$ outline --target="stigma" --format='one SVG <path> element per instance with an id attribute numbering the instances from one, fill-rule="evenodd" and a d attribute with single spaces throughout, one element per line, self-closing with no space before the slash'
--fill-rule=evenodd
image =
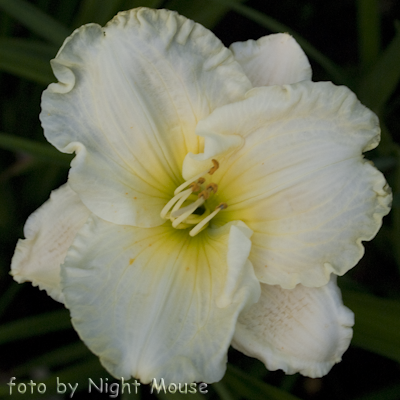
<path id="1" fill-rule="evenodd" d="M 212 159 L 213 167 L 197 175 L 185 182 L 176 189 L 174 193 L 174 197 L 165 205 L 160 214 L 163 219 L 171 220 L 173 227 L 177 229 L 186 229 L 192 227 L 188 235 L 193 237 L 203 230 L 207 228 L 211 219 L 215 217 L 220 211 L 227 208 L 227 203 L 220 203 L 212 212 L 207 204 L 207 200 L 218 191 L 218 185 L 210 181 L 212 176 L 219 168 L 218 160 Z M 203 211 L 199 215 L 199 210 Z"/>

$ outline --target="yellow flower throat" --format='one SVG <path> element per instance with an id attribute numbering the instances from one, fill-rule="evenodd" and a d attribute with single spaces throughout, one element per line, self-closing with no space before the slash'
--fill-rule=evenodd
<path id="1" fill-rule="evenodd" d="M 220 203 L 212 213 L 210 209 L 207 205 L 207 199 L 212 195 L 216 193 L 218 189 L 218 185 L 211 182 L 205 186 L 206 179 L 202 176 L 207 174 L 212 176 L 219 167 L 218 160 L 212 159 L 213 166 L 210 170 L 205 171 L 185 182 L 176 189 L 174 193 L 175 196 L 168 202 L 161 212 L 161 217 L 172 222 L 172 226 L 177 229 L 184 229 L 193 227 L 188 234 L 193 237 L 203 230 L 209 225 L 209 221 L 222 210 L 227 208 L 227 203 Z M 201 215 L 194 212 L 199 209 L 205 209 Z M 188 186 L 190 187 L 183 191 Z"/>

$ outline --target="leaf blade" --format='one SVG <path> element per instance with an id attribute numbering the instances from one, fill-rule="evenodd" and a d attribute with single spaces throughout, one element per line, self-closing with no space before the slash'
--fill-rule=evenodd
<path id="1" fill-rule="evenodd" d="M 50 42 L 58 46 L 62 44 L 66 37 L 71 33 L 70 30 L 53 18 L 32 4 L 24 0 L 0 0 L 0 7 L 8 14 L 13 17 L 33 32 Z"/>
<path id="2" fill-rule="evenodd" d="M 25 152 L 41 160 L 51 163 L 66 167 L 69 167 L 73 156 L 59 152 L 54 148 L 50 145 L 41 143 L 28 139 L 0 132 L 0 148 L 1 148 L 15 152 Z"/>
<path id="3" fill-rule="evenodd" d="M 14 341 L 41 335 L 57 331 L 71 328 L 70 316 L 68 310 L 61 310 L 24 318 L 4 324 L 0 328 L 0 345 Z"/>
<path id="4" fill-rule="evenodd" d="M 378 114 L 380 114 L 384 106 L 398 85 L 400 80 L 400 68 L 398 67 L 400 64 L 400 28 L 399 28 L 393 40 L 381 54 L 376 64 L 361 78 L 360 85 L 359 96 L 361 101 Z"/>
<path id="5" fill-rule="evenodd" d="M 400 301 L 379 298 L 368 294 L 347 290 L 342 290 L 344 304 L 350 308 L 355 314 L 355 319 L 354 334 L 352 344 L 394 360 L 400 363 Z"/>
<path id="6" fill-rule="evenodd" d="M 249 375 L 235 367 L 229 364 L 225 376 L 222 381 L 228 387 L 234 392 L 237 393 L 248 400 L 263 400 L 267 399 L 272 400 L 299 400 L 297 397 L 276 387 L 261 381 Z"/>
<path id="7" fill-rule="evenodd" d="M 43 85 L 47 85 L 55 79 L 50 66 L 50 59 L 54 57 L 57 51 L 55 47 L 41 42 L 23 39 L 7 38 L 0 38 L 0 69 L 6 72 L 32 81 Z"/>

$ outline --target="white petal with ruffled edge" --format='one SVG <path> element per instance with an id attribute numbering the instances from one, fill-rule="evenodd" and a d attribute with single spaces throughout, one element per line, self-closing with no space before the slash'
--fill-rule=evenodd
<path id="1" fill-rule="evenodd" d="M 213 176 L 213 181 L 218 184 L 218 193 L 212 198 L 215 203 L 225 202 L 229 207 L 212 220 L 218 225 L 233 220 L 241 220 L 254 231 L 250 258 L 260 281 L 289 289 L 300 283 L 306 286 L 322 286 L 328 282 L 331 273 L 342 275 L 357 263 L 364 251 L 361 241 L 372 239 L 380 228 L 383 216 L 389 212 L 391 193 L 382 174 L 362 158 L 362 152 L 375 148 L 379 141 L 378 119 L 372 112 L 360 104 L 352 92 L 344 87 L 337 87 L 330 83 L 315 83 L 306 81 L 290 86 L 276 86 L 252 89 L 245 101 L 222 107 L 199 123 L 199 128 L 222 135 L 241 134 L 245 139 L 245 145 L 221 164 L 219 169 Z"/>
<path id="2" fill-rule="evenodd" d="M 11 274 L 18 283 L 30 281 L 34 285 L 47 292 L 52 298 L 63 303 L 64 297 L 61 291 L 60 280 L 60 266 L 63 262 L 68 249 L 80 228 L 84 225 L 90 213 L 70 187 L 66 184 L 51 193 L 50 199 L 46 202 L 29 217 L 24 227 L 24 234 L 27 239 L 19 239 L 12 261 Z"/>
<path id="3" fill-rule="evenodd" d="M 140 8 L 120 13 L 104 28 L 94 24 L 84 26 L 75 31 L 64 43 L 52 65 L 59 82 L 51 85 L 43 94 L 41 119 L 47 139 L 61 151 L 70 153 L 76 151 L 77 155 L 73 161 L 69 179 L 71 186 L 90 210 L 102 218 L 115 223 L 146 227 L 156 226 L 164 222 L 159 213 L 177 186 L 182 183 L 181 168 L 186 153 L 202 151 L 202 140 L 194 134 L 197 122 L 217 107 L 243 98 L 251 84 L 230 52 L 210 31 L 174 12 Z"/>
<path id="4" fill-rule="evenodd" d="M 288 374 L 299 372 L 304 375 L 314 378 L 327 374 L 334 364 L 338 363 L 349 345 L 352 337 L 352 327 L 354 323 L 354 314 L 342 304 L 341 295 L 334 278 L 325 286 L 318 288 L 309 288 L 299 285 L 290 290 L 283 289 L 278 286 L 274 286 L 262 284 L 262 294 L 258 303 L 240 315 L 232 344 L 235 348 L 248 355 L 260 359 L 269 370 L 281 369 Z"/>
<path id="5" fill-rule="evenodd" d="M 67 306 L 71 311 L 73 325 L 89 348 L 100 357 L 101 362 L 113 376 L 128 378 L 132 375 L 147 384 L 154 378 L 176 383 L 203 381 L 210 383 L 220 380 L 225 372 L 226 354 L 233 335 L 239 312 L 258 301 L 260 294 L 260 285 L 254 274 L 251 263 L 247 260 L 251 245 L 250 236 L 251 232 L 243 223 L 229 224 L 218 230 L 208 230 L 192 239 L 186 231 L 174 229 L 169 225 L 146 229 L 112 224 L 92 216 L 80 232 L 69 251 L 62 269 L 62 284 Z"/>
<path id="6" fill-rule="evenodd" d="M 233 53 L 235 58 L 240 64 L 255 87 L 288 84 L 296 83 L 305 80 L 311 80 L 312 73 L 310 64 L 304 52 L 292 36 L 286 33 L 279 33 L 266 36 L 259 39 L 257 41 L 251 40 L 233 43 L 229 48 Z"/>

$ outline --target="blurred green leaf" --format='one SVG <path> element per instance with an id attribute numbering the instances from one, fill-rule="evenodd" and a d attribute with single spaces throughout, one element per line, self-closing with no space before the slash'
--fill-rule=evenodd
<path id="1" fill-rule="evenodd" d="M 65 0 L 67 1 L 59 0 L 56 2 L 53 0 L 36 0 L 38 7 L 43 10 L 47 13 L 52 15 L 52 17 L 65 26 L 72 33 L 72 21 L 77 12 L 78 6 L 82 0 Z"/>
<path id="2" fill-rule="evenodd" d="M 52 332 L 71 328 L 71 324 L 69 312 L 63 309 L 61 310 L 24 318 L 4 324 L 0 328 L 0 345 L 10 342 L 41 335 Z"/>
<path id="3" fill-rule="evenodd" d="M 291 34 L 307 54 L 324 68 L 332 77 L 332 79 L 338 83 L 344 84 L 350 87 L 352 86 L 352 81 L 342 68 L 337 65 L 331 60 L 318 50 L 302 37 L 289 27 L 262 13 L 247 6 L 241 4 L 233 3 L 229 0 L 211 0 L 211 1 L 228 5 L 235 11 L 262 26 L 274 32 L 285 32 Z"/>
<path id="4" fill-rule="evenodd" d="M 359 52 L 361 63 L 363 67 L 371 65 L 377 60 L 380 47 L 380 12 L 379 8 L 380 4 L 377 0 L 357 0 L 357 11 Z"/>
<path id="5" fill-rule="evenodd" d="M 86 357 L 91 354 L 88 349 L 83 343 L 84 342 L 79 341 L 44 354 L 29 361 L 13 369 L 13 373 L 17 376 L 22 376 L 28 374 L 31 369 L 42 365 L 48 368 L 56 367 L 61 365 L 70 363 L 79 359 Z"/>
<path id="6" fill-rule="evenodd" d="M 374 158 L 371 160 L 374 164 L 376 168 L 383 172 L 390 170 L 396 167 L 398 163 L 398 161 L 396 157 L 392 156 L 381 156 L 383 157 Z"/>
<path id="7" fill-rule="evenodd" d="M 169 8 L 167 3 L 166 5 L 164 0 L 124 0 L 122 7 L 123 10 L 128 10 L 137 7 L 145 7 L 152 8 L 156 9 L 161 7 L 165 8 Z"/>
<path id="8" fill-rule="evenodd" d="M 235 400 L 239 397 L 234 395 L 236 394 L 231 393 L 224 383 L 220 382 L 217 382 L 213 384 L 214 391 L 215 390 L 216 391 L 220 399 L 221 400 Z"/>
<path id="9" fill-rule="evenodd" d="M 66 37 L 71 33 L 70 30 L 29 2 L 24 0 L 0 0 L 0 7 L 7 13 L 29 29 L 41 37 L 58 46 L 62 44 Z"/>
<path id="10" fill-rule="evenodd" d="M 212 6 L 206 5 L 204 0 L 192 0 L 188 2 L 187 0 L 170 0 L 167 5 L 169 9 L 174 10 L 187 17 L 201 24 L 209 29 L 213 29 L 218 22 L 222 19 L 230 8 L 233 3 L 240 3 L 244 0 L 231 0 L 229 5 L 222 2 L 215 2 Z"/>
<path id="11" fill-rule="evenodd" d="M 0 183 L 3 184 L 8 181 L 15 177 L 30 173 L 38 169 L 42 169 L 44 164 L 35 158 L 30 156 L 26 157 L 20 157 L 12 164 L 7 168 L 0 173 Z"/>
<path id="12" fill-rule="evenodd" d="M 8 243 L 13 242 L 12 233 L 16 226 L 16 206 L 15 195 L 13 190 L 12 185 L 6 182 L 7 178 L 6 174 L 9 167 L 2 172 L 0 172 L 0 194 L 1 192 L 0 201 L 0 240 L 3 239 L 5 243 L 6 241 L 5 237 L 12 240 Z M 0 318 L 5 311 L 8 306 L 7 301 L 3 302 L 3 298 L 8 290 L 2 294 L 0 300 Z M 2 262 L 6 261 L 3 257 L 0 261 L 0 269 Z M 10 288 L 12 294 L 14 289 Z M 1 279 L 1 270 L 0 272 L 0 281 Z M 3 232 L 4 236 L 1 236 Z M 8 269 L 8 262 L 7 267 Z"/>
<path id="13" fill-rule="evenodd" d="M 24 152 L 30 154 L 35 157 L 44 161 L 66 167 L 69 167 L 73 156 L 66 154 L 58 152 L 55 148 L 50 145 L 39 143 L 35 141 L 15 136 L 0 132 L 0 146 L 1 148 L 16 152 Z"/>
<path id="14" fill-rule="evenodd" d="M 0 318 L 14 299 L 19 291 L 21 290 L 22 286 L 23 285 L 19 285 L 14 282 L 13 282 L 4 293 L 3 292 L 0 298 Z"/>
<path id="15" fill-rule="evenodd" d="M 231 390 L 247 400 L 299 400 L 298 398 L 278 388 L 263 382 L 230 365 L 229 364 L 225 376 L 221 382 L 231 389 Z"/>
<path id="16" fill-rule="evenodd" d="M 37 83 L 47 85 L 54 80 L 50 65 L 50 59 L 54 57 L 56 53 L 56 48 L 50 45 L 36 41 L 32 41 L 24 39 L 4 38 L 0 38 L 0 69 L 11 74 L 30 80 Z"/>
<path id="17" fill-rule="evenodd" d="M 386 387 L 381 390 L 372 392 L 356 398 L 352 400 L 397 400 L 399 399 L 400 389 L 400 385 L 392 385 L 394 386 Z"/>
<path id="18" fill-rule="evenodd" d="M 354 334 L 352 344 L 394 360 L 400 362 L 400 301 L 379 298 L 371 295 L 347 290 L 342 290 L 344 303 L 355 313 L 355 319 Z"/>
<path id="19" fill-rule="evenodd" d="M 9 15 L 8 15 L 4 13 L 0 13 L 0 36 L 6 36 L 11 35 L 12 30 L 13 26 L 13 22 Z"/>
<path id="20" fill-rule="evenodd" d="M 91 23 L 97 23 L 103 26 L 121 9 L 122 4 L 124 0 L 111 0 L 104 2 L 102 2 L 100 7 L 98 0 L 82 0 L 80 3 L 79 9 L 75 19 L 74 18 L 73 26 L 77 28 L 84 24 Z"/>
<path id="21" fill-rule="evenodd" d="M 43 42 L 35 40 L 2 37 L 0 40 L 0 48 L 6 48 L 12 50 L 17 53 L 20 52 L 25 54 L 33 58 L 35 56 L 39 59 L 47 60 L 47 64 L 53 58 L 54 58 L 58 50 L 57 46 Z"/>
<path id="22" fill-rule="evenodd" d="M 295 374 L 291 375 L 286 375 L 283 377 L 281 382 L 279 386 L 281 387 L 279 388 L 287 392 L 290 392 L 294 387 L 297 383 L 298 381 L 302 379 L 302 376 L 299 374 Z"/>
<path id="23" fill-rule="evenodd" d="M 400 192 L 398 192 L 394 194 L 393 199 L 392 207 L 400 207 Z"/>
<path id="24" fill-rule="evenodd" d="M 374 111 L 379 114 L 382 110 L 385 104 L 399 83 L 400 77 L 400 29 L 397 29 L 397 32 L 394 38 L 387 48 L 381 54 L 377 62 L 365 76 L 361 80 L 358 94 L 362 102 Z"/>

